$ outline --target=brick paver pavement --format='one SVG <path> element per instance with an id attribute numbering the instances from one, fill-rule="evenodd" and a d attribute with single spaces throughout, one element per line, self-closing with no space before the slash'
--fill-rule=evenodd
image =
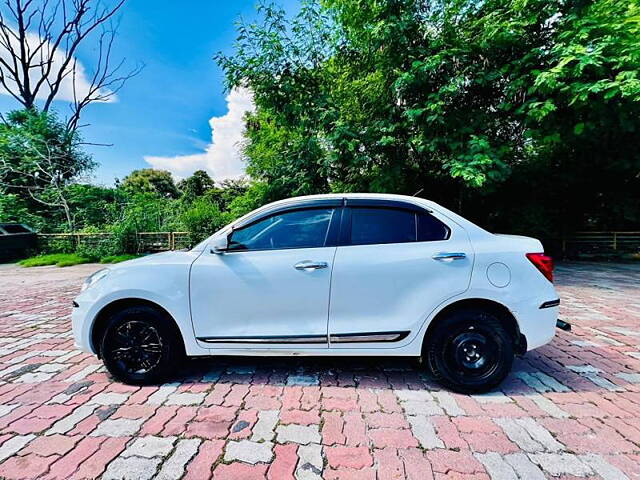
<path id="1" fill-rule="evenodd" d="M 175 382 L 157 387 L 136 388 L 113 382 L 95 358 L 74 350 L 69 319 L 71 298 L 77 293 L 82 278 L 99 266 L 21 268 L 0 265 L 0 478 L 78 479 L 82 478 L 239 479 L 429 479 L 433 478 L 516 479 L 571 478 L 640 479 L 640 265 L 564 264 L 557 271 L 557 283 L 562 300 L 561 317 L 573 324 L 573 333 L 560 332 L 552 343 L 517 360 L 513 373 L 496 393 L 479 396 L 458 395 L 441 389 L 419 369 L 416 361 L 404 359 L 214 359 L 189 361 Z"/>

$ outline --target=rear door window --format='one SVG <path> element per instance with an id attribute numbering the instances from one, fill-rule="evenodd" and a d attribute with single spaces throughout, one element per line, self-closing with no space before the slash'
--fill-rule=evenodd
<path id="1" fill-rule="evenodd" d="M 391 208 L 371 208 L 351 207 L 351 222 L 350 245 L 366 245 L 435 241 L 449 239 L 450 229 L 442 222 L 426 212 L 422 213 L 408 210 Z"/>
<path id="2" fill-rule="evenodd" d="M 416 222 L 415 213 L 403 210 L 386 208 L 351 208 L 351 236 L 350 240 L 352 245 L 385 244 L 414 242 L 416 239 Z"/>

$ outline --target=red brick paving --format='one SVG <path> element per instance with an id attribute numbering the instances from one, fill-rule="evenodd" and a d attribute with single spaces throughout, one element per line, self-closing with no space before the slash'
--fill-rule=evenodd
<path id="1" fill-rule="evenodd" d="M 24 269 L 0 266 L 0 288 L 0 477 L 62 479 L 79 478 L 298 479 L 500 479 L 589 478 L 640 479 L 640 264 L 561 264 L 555 280 L 562 300 L 561 317 L 573 324 L 573 332 L 559 332 L 552 343 L 515 361 L 514 372 L 494 394 L 478 396 L 459 395 L 442 390 L 410 359 L 214 359 L 189 361 L 174 383 L 158 387 L 130 387 L 112 381 L 95 357 L 74 351 L 69 322 L 70 304 L 83 278 L 97 266 Z"/>

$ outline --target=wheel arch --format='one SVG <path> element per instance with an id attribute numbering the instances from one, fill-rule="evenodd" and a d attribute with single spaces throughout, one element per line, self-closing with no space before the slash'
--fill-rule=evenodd
<path id="1" fill-rule="evenodd" d="M 526 338 L 521 332 L 517 320 L 511 311 L 504 305 L 494 300 L 482 298 L 466 298 L 447 305 L 438 312 L 431 321 L 428 326 L 422 341 L 422 353 L 426 350 L 433 332 L 445 318 L 453 312 L 460 310 L 481 309 L 490 312 L 495 315 L 510 334 L 514 342 L 514 350 L 519 356 L 527 351 L 527 345 Z"/>
<path id="2" fill-rule="evenodd" d="M 176 335 L 179 339 L 184 352 L 186 347 L 184 338 L 180 329 L 177 323 L 171 314 L 163 307 L 157 303 L 143 298 L 123 298 L 111 302 L 106 305 L 98 312 L 92 325 L 90 337 L 91 343 L 91 348 L 99 358 L 101 358 L 100 345 L 100 339 L 106 327 L 108 319 L 114 314 L 126 308 L 145 306 L 153 309 L 159 312 L 166 319 Z"/>

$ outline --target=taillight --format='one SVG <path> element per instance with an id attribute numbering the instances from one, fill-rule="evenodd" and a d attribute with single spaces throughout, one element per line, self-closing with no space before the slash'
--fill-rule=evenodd
<path id="1" fill-rule="evenodd" d="M 553 282 L 553 273 L 554 263 L 552 257 L 549 256 L 543 253 L 527 253 L 526 256 L 541 273 L 551 282 Z"/>

